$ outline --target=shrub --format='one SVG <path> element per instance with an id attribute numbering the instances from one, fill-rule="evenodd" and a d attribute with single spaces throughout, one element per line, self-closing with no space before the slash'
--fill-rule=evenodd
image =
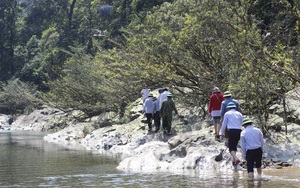
<path id="1" fill-rule="evenodd" d="M 29 112 L 33 110 L 37 105 L 36 100 L 36 88 L 37 87 L 32 84 L 23 82 L 17 79 L 13 79 L 15 80 L 11 80 L 4 82 L 0 82 L 0 113 L 9 114 L 16 114 L 20 113 Z"/>

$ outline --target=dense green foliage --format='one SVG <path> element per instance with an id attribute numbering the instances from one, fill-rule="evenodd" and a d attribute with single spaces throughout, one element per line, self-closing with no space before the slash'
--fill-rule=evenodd
<path id="1" fill-rule="evenodd" d="M 128 102 L 140 97 L 140 91 L 146 83 L 153 89 L 161 87 L 168 87 L 176 94 L 176 98 L 189 105 L 202 107 L 205 118 L 207 101 L 213 86 L 219 86 L 223 91 L 230 90 L 236 98 L 244 100 L 243 109 L 246 114 L 259 114 L 262 121 L 268 119 L 268 109 L 274 100 L 284 97 L 284 92 L 294 88 L 300 81 L 299 45 L 300 35 L 300 0 L 223 0 L 156 0 L 150 1 L 132 0 L 34 0 L 2 0 L 0 4 L 0 60 L 1 82 L 17 78 L 24 82 L 33 83 L 44 95 L 39 95 L 43 101 L 60 107 L 79 109 L 90 115 L 96 114 L 109 110 L 117 110 L 121 97 L 125 97 Z"/>

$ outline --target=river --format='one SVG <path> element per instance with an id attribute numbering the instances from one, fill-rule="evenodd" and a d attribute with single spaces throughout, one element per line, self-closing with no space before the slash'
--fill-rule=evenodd
<path id="1" fill-rule="evenodd" d="M 127 188 L 141 187 L 145 188 L 176 187 L 233 187 L 237 188 L 242 187 L 288 187 L 300 187 L 300 168 L 286 168 L 279 170 L 264 170 L 264 174 L 262 179 L 251 181 L 246 181 L 246 171 L 230 172 L 223 173 L 219 172 L 198 174 L 193 172 L 179 173 L 166 173 L 162 172 L 150 173 L 136 173 L 120 171 L 115 169 L 120 161 L 116 158 L 109 157 L 92 153 L 82 148 L 70 149 L 54 144 L 43 141 L 44 133 L 22 132 L 16 132 L 4 131 L 0 133 L 0 187 L 51 187 L 55 188 L 66 187 L 88 187 Z"/>

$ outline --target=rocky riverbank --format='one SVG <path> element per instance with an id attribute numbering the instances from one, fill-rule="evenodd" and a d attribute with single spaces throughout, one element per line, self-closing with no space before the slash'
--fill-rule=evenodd
<path id="1" fill-rule="evenodd" d="M 44 137 L 44 141 L 60 144 L 69 147 L 83 146 L 92 152 L 115 156 L 119 157 L 121 161 L 118 168 L 123 170 L 138 171 L 154 171 L 158 170 L 171 171 L 191 171 L 197 173 L 210 170 L 221 170 L 226 171 L 232 169 L 230 154 L 223 142 L 216 142 L 212 133 L 214 128 L 206 121 L 201 121 L 199 112 L 197 108 L 189 109 L 178 106 L 180 116 L 174 117 L 173 126 L 173 135 L 165 135 L 163 132 L 155 133 L 147 131 L 143 116 L 141 113 L 141 101 L 137 100 L 127 111 L 131 119 L 130 123 L 120 124 L 113 123 L 117 115 L 113 113 L 108 113 L 92 118 L 86 118 L 82 112 L 74 111 L 66 112 L 45 106 L 27 115 L 20 116 L 13 121 L 9 127 L 10 130 L 43 131 L 51 131 L 48 135 Z M 287 125 L 287 135 L 284 129 L 282 115 L 282 107 L 279 103 L 271 107 L 270 126 L 280 127 L 281 129 L 277 132 L 273 131 L 265 138 L 266 144 L 264 150 L 264 165 L 273 168 L 279 168 L 283 166 L 300 166 L 300 149 L 299 145 L 300 133 L 299 116 L 300 108 L 298 104 L 299 98 L 295 98 L 295 91 L 292 95 L 287 94 L 288 99 L 287 104 L 289 105 L 290 121 Z M 2 114 L 0 121 L 1 125 L 7 125 L 11 118 Z M 239 150 L 238 157 L 243 158 Z"/>

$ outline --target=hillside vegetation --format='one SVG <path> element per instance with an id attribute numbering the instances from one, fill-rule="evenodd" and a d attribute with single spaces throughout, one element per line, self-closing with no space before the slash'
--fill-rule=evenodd
<path id="1" fill-rule="evenodd" d="M 207 117 L 206 106 L 213 87 L 218 86 L 222 91 L 230 90 L 241 102 L 244 114 L 257 114 L 263 124 L 268 120 L 268 108 L 277 100 L 285 101 L 284 93 L 298 86 L 300 79 L 299 45 L 300 35 L 300 0 L 294 0 L 171 0 L 67 0 L 0 0 L 0 80 L 2 81 L 0 94 L 1 110 L 10 113 L 22 113 L 46 103 L 64 109 L 80 109 L 90 116 L 99 114 L 105 111 L 117 111 L 122 97 L 129 102 L 136 100 L 146 83 L 151 89 L 167 87 L 175 94 L 175 98 L 186 105 L 202 107 L 202 117 Z"/>

